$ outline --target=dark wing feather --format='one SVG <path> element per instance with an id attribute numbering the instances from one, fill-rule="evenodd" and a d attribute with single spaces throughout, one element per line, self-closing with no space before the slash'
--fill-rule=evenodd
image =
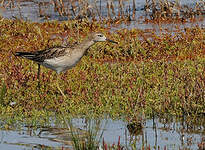
<path id="1" fill-rule="evenodd" d="M 46 59 L 50 59 L 55 57 L 59 57 L 65 55 L 66 53 L 66 47 L 54 47 L 52 48 L 39 51 L 27 52 L 17 52 L 16 51 L 15 56 L 18 56 L 26 58 L 37 62 L 42 62 Z"/>

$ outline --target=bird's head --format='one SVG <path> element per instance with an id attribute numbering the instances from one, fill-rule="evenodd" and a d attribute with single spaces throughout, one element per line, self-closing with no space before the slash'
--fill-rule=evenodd
<path id="1" fill-rule="evenodd" d="M 102 42 L 106 41 L 110 42 L 115 43 L 117 44 L 118 43 L 112 40 L 108 39 L 107 39 L 105 35 L 101 33 L 93 33 L 91 36 L 92 40 L 95 42 Z"/>

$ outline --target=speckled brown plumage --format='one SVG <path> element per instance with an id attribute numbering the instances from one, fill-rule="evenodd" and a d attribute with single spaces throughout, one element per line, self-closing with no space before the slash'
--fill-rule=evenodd
<path id="1" fill-rule="evenodd" d="M 46 59 L 50 59 L 56 57 L 64 56 L 66 53 L 66 47 L 54 47 L 52 48 L 39 51 L 27 52 L 16 52 L 15 55 L 18 56 L 26 58 L 32 60 L 36 62 L 42 62 Z"/>

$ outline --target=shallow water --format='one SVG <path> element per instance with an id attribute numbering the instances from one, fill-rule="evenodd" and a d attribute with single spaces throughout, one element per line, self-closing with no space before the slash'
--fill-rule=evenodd
<path id="1" fill-rule="evenodd" d="M 128 123 L 124 122 L 121 120 L 115 120 L 109 119 L 97 120 L 77 119 L 77 118 L 72 120 L 72 125 L 75 130 L 75 132 L 82 135 L 86 132 L 89 125 L 94 128 L 94 126 L 99 125 L 100 129 L 98 133 L 100 135 L 103 131 L 103 138 L 106 143 L 111 145 L 114 143 L 117 145 L 120 136 L 120 143 L 123 147 L 127 149 L 131 149 L 131 145 L 135 145 L 137 150 L 143 147 L 149 147 L 152 149 L 193 149 L 198 149 L 200 144 L 203 143 L 205 147 L 205 141 L 204 126 L 200 125 L 190 125 L 183 122 L 177 122 L 175 121 L 167 123 L 164 119 L 148 119 L 143 122 L 143 128 L 138 132 L 134 135 L 130 133 L 127 127 Z M 11 150 L 34 149 L 38 150 L 43 148 L 60 149 L 72 149 L 72 144 L 71 139 L 70 130 L 66 128 L 60 128 L 56 125 L 53 124 L 51 127 L 38 127 L 35 131 L 31 128 L 23 127 L 19 130 L 11 130 L 7 131 L 3 130 L 0 131 L 0 137 L 1 141 L 0 145 L 0 149 Z M 102 146 L 102 138 L 100 143 Z"/>

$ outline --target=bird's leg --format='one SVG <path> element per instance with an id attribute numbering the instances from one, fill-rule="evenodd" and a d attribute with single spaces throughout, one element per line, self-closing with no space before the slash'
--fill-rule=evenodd
<path id="1" fill-rule="evenodd" d="M 60 92 L 65 99 L 66 97 L 65 95 L 60 88 L 59 84 L 59 80 L 58 82 L 59 78 L 57 74 L 57 87 Z"/>
<path id="2" fill-rule="evenodd" d="M 38 64 L 38 72 L 37 76 L 38 80 L 38 86 L 37 86 L 40 90 L 40 64 Z"/>

